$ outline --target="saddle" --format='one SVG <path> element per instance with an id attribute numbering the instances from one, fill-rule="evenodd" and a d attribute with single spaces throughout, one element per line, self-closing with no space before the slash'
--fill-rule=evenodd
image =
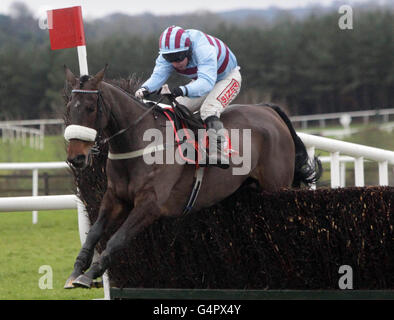
<path id="1" fill-rule="evenodd" d="M 201 120 L 199 112 L 193 113 L 184 106 L 180 104 L 176 103 L 175 107 L 171 106 L 165 107 L 156 106 L 153 111 L 156 119 L 158 114 L 162 114 L 168 119 L 174 132 L 175 141 L 180 156 L 187 164 L 194 164 L 198 168 L 201 166 L 206 166 L 206 162 L 201 160 L 205 159 L 209 145 L 208 136 L 206 132 L 206 126 L 202 120 Z M 235 152 L 231 148 L 231 142 L 229 137 L 227 135 L 227 147 L 225 150 L 230 157 L 232 152 Z M 204 135 L 201 140 L 198 135 L 202 131 L 198 129 L 203 129 Z M 180 137 L 179 132 L 184 133 L 184 137 Z M 192 158 L 187 156 L 193 154 Z"/>
<path id="2" fill-rule="evenodd" d="M 206 145 L 202 145 L 198 140 L 198 129 L 204 129 L 205 138 L 201 141 L 207 141 L 207 136 L 205 130 L 205 125 L 198 114 L 193 114 L 185 107 L 179 104 L 174 107 L 170 106 L 166 107 L 155 106 L 154 111 L 154 116 L 157 117 L 157 114 L 161 114 L 165 116 L 170 124 L 174 133 L 175 143 L 177 145 L 177 149 L 180 156 L 186 163 L 193 164 L 198 168 L 204 156 Z"/>

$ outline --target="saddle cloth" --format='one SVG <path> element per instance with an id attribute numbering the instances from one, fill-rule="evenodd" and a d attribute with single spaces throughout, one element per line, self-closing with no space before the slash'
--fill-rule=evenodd
<path id="1" fill-rule="evenodd" d="M 167 107 L 158 107 L 154 110 L 163 114 L 169 121 L 174 132 L 175 140 L 180 157 L 188 164 L 195 164 L 198 168 L 201 163 L 206 164 L 206 158 L 207 150 L 209 147 L 208 136 L 205 130 L 203 138 L 199 142 L 197 132 L 188 126 L 186 122 L 177 115 L 172 106 Z M 224 151 L 229 157 L 235 151 L 231 149 L 231 142 L 229 136 L 227 135 L 227 141 Z M 206 128 L 201 119 L 197 120 L 194 117 L 194 121 L 199 121 L 202 128 Z"/>

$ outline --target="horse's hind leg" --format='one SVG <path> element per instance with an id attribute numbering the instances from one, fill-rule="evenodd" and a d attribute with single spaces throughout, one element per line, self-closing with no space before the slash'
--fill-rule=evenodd
<path id="1" fill-rule="evenodd" d="M 103 198 L 100 208 L 98 218 L 89 231 L 87 235 L 86 240 L 81 249 L 76 259 L 73 272 L 67 280 L 64 288 L 69 289 L 74 288 L 73 281 L 91 266 L 94 253 L 94 249 L 103 234 L 106 227 L 118 217 L 124 210 L 124 206 L 114 195 L 111 189 L 108 189 Z"/>
<path id="2" fill-rule="evenodd" d="M 111 256 L 116 252 L 124 248 L 129 244 L 130 240 L 146 227 L 153 223 L 160 215 L 160 210 L 154 199 L 145 194 L 142 198 L 145 200 L 139 204 L 136 203 L 136 207 L 132 210 L 127 218 L 122 225 L 110 239 L 107 244 L 105 249 L 102 253 L 98 262 L 93 264 L 87 273 L 81 275 L 74 281 L 74 285 L 87 288 L 90 288 L 93 280 L 102 275 L 109 266 Z"/>

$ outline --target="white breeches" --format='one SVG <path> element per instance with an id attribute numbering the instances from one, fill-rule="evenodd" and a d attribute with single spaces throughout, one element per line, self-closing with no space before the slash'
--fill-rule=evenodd
<path id="1" fill-rule="evenodd" d="M 236 97 L 240 91 L 242 79 L 241 75 L 239 71 L 240 67 L 237 67 L 228 74 L 226 78 L 217 82 L 209 94 L 198 98 L 180 97 L 176 98 L 178 102 L 186 107 L 193 112 L 200 110 L 200 115 L 202 120 L 205 121 L 205 119 L 211 116 L 216 116 L 220 118 L 220 114 L 223 112 L 224 108 L 230 104 Z"/>

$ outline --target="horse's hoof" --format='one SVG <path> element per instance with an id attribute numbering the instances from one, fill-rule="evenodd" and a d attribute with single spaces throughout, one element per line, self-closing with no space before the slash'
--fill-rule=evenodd
<path id="1" fill-rule="evenodd" d="M 72 289 L 76 287 L 73 284 L 74 279 L 75 281 L 75 277 L 71 276 L 67 279 L 67 280 L 64 286 L 64 289 Z"/>
<path id="2" fill-rule="evenodd" d="M 91 288 L 91 287 L 93 280 L 87 276 L 83 274 L 79 276 L 71 283 L 76 287 L 89 288 Z"/>

